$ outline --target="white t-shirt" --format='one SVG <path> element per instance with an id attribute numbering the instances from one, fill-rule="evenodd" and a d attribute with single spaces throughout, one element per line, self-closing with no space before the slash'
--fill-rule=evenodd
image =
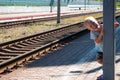
<path id="1" fill-rule="evenodd" d="M 102 40 L 99 44 L 95 43 L 95 47 L 97 52 L 103 52 L 103 38 Z M 94 40 L 99 36 L 100 32 L 96 31 L 90 31 L 90 39 L 93 39 Z M 116 34 L 120 31 L 120 26 L 116 28 L 115 29 L 115 37 L 116 39 L 114 40 L 118 39 L 118 36 L 120 35 Z"/>
<path id="2" fill-rule="evenodd" d="M 99 44 L 95 43 L 95 47 L 98 52 L 103 52 L 103 38 L 102 40 Z M 90 39 L 93 39 L 94 40 L 99 36 L 100 32 L 96 31 L 90 31 Z"/>

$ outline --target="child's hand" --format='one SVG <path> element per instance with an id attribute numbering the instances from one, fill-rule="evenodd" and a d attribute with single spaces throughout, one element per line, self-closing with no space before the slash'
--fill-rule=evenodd
<path id="1" fill-rule="evenodd" d="M 119 24 L 115 19 L 114 26 L 116 29 L 119 25 Z"/>

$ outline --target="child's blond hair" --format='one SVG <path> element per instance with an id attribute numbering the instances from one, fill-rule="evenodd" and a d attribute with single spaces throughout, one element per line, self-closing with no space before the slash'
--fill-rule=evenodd
<path id="1" fill-rule="evenodd" d="M 84 24 L 91 22 L 93 22 L 97 24 L 99 29 L 99 24 L 97 20 L 93 17 L 91 16 L 90 16 L 86 18 L 85 17 Z"/>

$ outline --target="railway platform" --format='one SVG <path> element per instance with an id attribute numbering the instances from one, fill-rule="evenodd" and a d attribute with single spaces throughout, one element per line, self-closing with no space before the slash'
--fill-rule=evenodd
<path id="1" fill-rule="evenodd" d="M 93 41 L 89 39 L 89 33 L 86 34 L 76 39 L 71 42 L 70 43 L 63 46 L 58 49 L 58 50 L 51 52 L 45 56 L 41 56 L 41 57 L 35 60 L 33 60 L 29 62 L 24 66 L 23 66 L 20 68 L 16 69 L 9 73 L 5 75 L 3 74 L 1 74 L 1 80 L 96 80 L 97 76 L 101 75 L 102 73 L 102 66 L 96 62 L 95 53 L 94 45 Z M 120 63 L 120 36 L 119 38 L 120 32 L 120 28 L 118 28 L 117 32 L 117 36 L 116 40 L 117 44 L 115 58 L 116 56 L 115 63 L 115 74 L 116 80 L 120 80 L 120 67 L 119 69 Z"/>

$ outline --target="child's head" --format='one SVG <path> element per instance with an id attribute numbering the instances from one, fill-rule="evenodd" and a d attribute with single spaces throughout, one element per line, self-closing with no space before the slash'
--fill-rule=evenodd
<path id="1" fill-rule="evenodd" d="M 97 31 L 99 30 L 100 26 L 96 19 L 94 17 L 90 16 L 91 17 L 87 17 L 84 21 L 84 26 L 86 26 L 88 30 Z"/>

